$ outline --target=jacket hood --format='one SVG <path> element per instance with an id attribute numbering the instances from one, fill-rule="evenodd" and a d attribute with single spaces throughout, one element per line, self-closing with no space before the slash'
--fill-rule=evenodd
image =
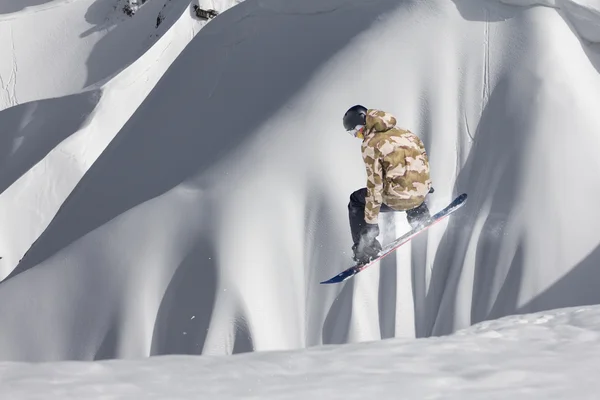
<path id="1" fill-rule="evenodd" d="M 392 115 L 384 111 L 373 109 L 367 110 L 366 123 L 366 128 L 367 134 L 374 132 L 384 132 L 394 128 L 397 122 L 396 118 Z"/>

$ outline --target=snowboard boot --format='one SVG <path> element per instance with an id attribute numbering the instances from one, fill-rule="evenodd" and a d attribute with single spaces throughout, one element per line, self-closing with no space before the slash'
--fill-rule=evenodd
<path id="1" fill-rule="evenodd" d="M 416 229 L 420 226 L 422 226 L 430 220 L 431 216 L 428 208 L 425 202 L 415 208 L 406 211 L 407 220 L 412 229 Z"/>
<path id="2" fill-rule="evenodd" d="M 382 247 L 378 240 L 374 239 L 372 242 L 367 245 L 361 244 L 360 242 L 353 245 L 352 248 L 354 254 L 353 259 L 357 264 L 363 265 L 368 263 L 377 257 L 382 249 Z"/>

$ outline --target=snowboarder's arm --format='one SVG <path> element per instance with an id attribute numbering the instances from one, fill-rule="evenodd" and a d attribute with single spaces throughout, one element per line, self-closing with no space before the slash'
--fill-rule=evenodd
<path id="1" fill-rule="evenodd" d="M 365 146 L 363 149 L 363 159 L 365 163 L 367 175 L 367 192 L 365 210 L 365 222 L 369 224 L 378 224 L 378 216 L 382 202 L 383 184 L 383 168 L 381 162 L 381 152 L 376 144 L 375 146 Z"/>

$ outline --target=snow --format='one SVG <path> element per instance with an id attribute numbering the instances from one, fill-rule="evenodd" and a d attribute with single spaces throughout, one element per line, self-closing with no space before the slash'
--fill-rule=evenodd
<path id="1" fill-rule="evenodd" d="M 0 322 L 1 398 L 75 398 L 112 395 L 165 398 L 168 390 L 235 398 L 252 392 L 254 396 L 396 397 L 399 390 L 408 397 L 566 397 L 577 386 L 583 399 L 598 391 L 586 370 L 594 370 L 598 315 L 599 291 L 600 236 L 597 231 L 600 162 L 596 154 L 600 144 L 600 95 L 599 2 L 578 0 L 546 2 L 495 0 L 414 1 L 304 0 L 201 1 L 200 6 L 221 12 L 211 21 L 196 20 L 188 0 L 147 0 L 131 18 L 122 13 L 120 0 L 34 1 L 3 3 L 0 7 L 0 274 Z M 324 286 L 317 284 L 349 266 L 351 245 L 346 206 L 351 192 L 365 185 L 359 142 L 343 132 L 340 120 L 347 107 L 359 103 L 394 113 L 400 125 L 419 134 L 429 151 L 435 190 L 428 205 L 436 212 L 462 191 L 470 195 L 464 208 L 374 267 L 341 285 Z M 381 216 L 382 240 L 388 241 L 408 228 L 403 214 Z M 518 314 L 548 312 L 532 318 Z M 240 384 L 228 385 L 232 373 Z"/>
<path id="2" fill-rule="evenodd" d="M 600 1 L 596 0 L 500 0 L 502 3 L 514 5 L 524 6 L 541 5 L 555 8 L 561 11 L 568 23 L 572 25 L 574 29 L 584 40 L 597 43 L 600 42 L 600 27 L 598 23 L 600 16 Z"/>
<path id="3" fill-rule="evenodd" d="M 146 359 L 93 362 L 27 363 L 0 363 L 0 397 L 19 400 L 42 399 L 55 400 L 82 399 L 180 399 L 213 398 L 224 399 L 363 399 L 367 398 L 388 399 L 409 398 L 454 399 L 596 399 L 600 385 L 594 373 L 600 364 L 600 306 L 565 309 L 542 313 L 510 317 L 477 325 L 451 336 L 412 340 L 408 339 L 394 339 L 349 345 L 316 347 L 305 350 L 253 353 L 231 356 L 163 356 Z"/>
<path id="4" fill-rule="evenodd" d="M 13 100 L 15 106 L 0 115 L 0 123 L 11 135 L 3 135 L 2 140 L 0 187 L 8 192 L 0 198 L 0 208 L 5 226 L 23 226 L 27 228 L 19 231 L 12 229 L 4 233 L 7 247 L 17 254 L 3 254 L 5 263 L 16 264 L 18 255 L 22 255 L 47 226 L 62 203 L 89 167 L 130 117 L 168 67 L 189 41 L 185 34 L 194 29 L 199 29 L 190 17 L 174 21 L 173 25 L 154 45 L 127 68 L 101 87 L 93 85 L 76 94 L 69 94 L 72 88 L 63 86 L 60 90 L 65 96 L 49 98 L 43 87 L 37 87 L 34 78 L 32 84 L 22 87 L 36 90 L 40 99 L 20 105 L 16 95 Z M 10 80 L 32 82 L 31 77 L 20 68 L 15 68 L 19 77 Z M 11 271 L 3 271 L 7 264 L 0 266 L 0 277 Z M 78 75 L 72 70 L 65 74 L 71 77 Z M 46 126 L 53 126 L 52 132 L 47 133 Z M 26 192 L 33 192 L 36 196 L 26 196 Z M 58 168 L 49 168 L 48 164 L 56 165 Z M 62 66 L 56 73 L 63 74 Z M 29 171 L 21 180 L 17 179 Z M 163 24 L 168 25 L 169 19 Z"/>

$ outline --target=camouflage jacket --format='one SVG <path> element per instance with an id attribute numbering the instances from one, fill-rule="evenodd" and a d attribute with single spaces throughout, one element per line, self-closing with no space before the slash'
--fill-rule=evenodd
<path id="1" fill-rule="evenodd" d="M 365 221 L 370 224 L 376 224 L 382 202 L 396 211 L 404 211 L 418 206 L 423 202 L 431 186 L 428 156 L 421 140 L 414 133 L 396 127 L 396 119 L 391 114 L 377 110 L 368 110 L 362 148 L 362 155 L 366 166 L 367 176 L 367 192 L 365 212 Z"/>

